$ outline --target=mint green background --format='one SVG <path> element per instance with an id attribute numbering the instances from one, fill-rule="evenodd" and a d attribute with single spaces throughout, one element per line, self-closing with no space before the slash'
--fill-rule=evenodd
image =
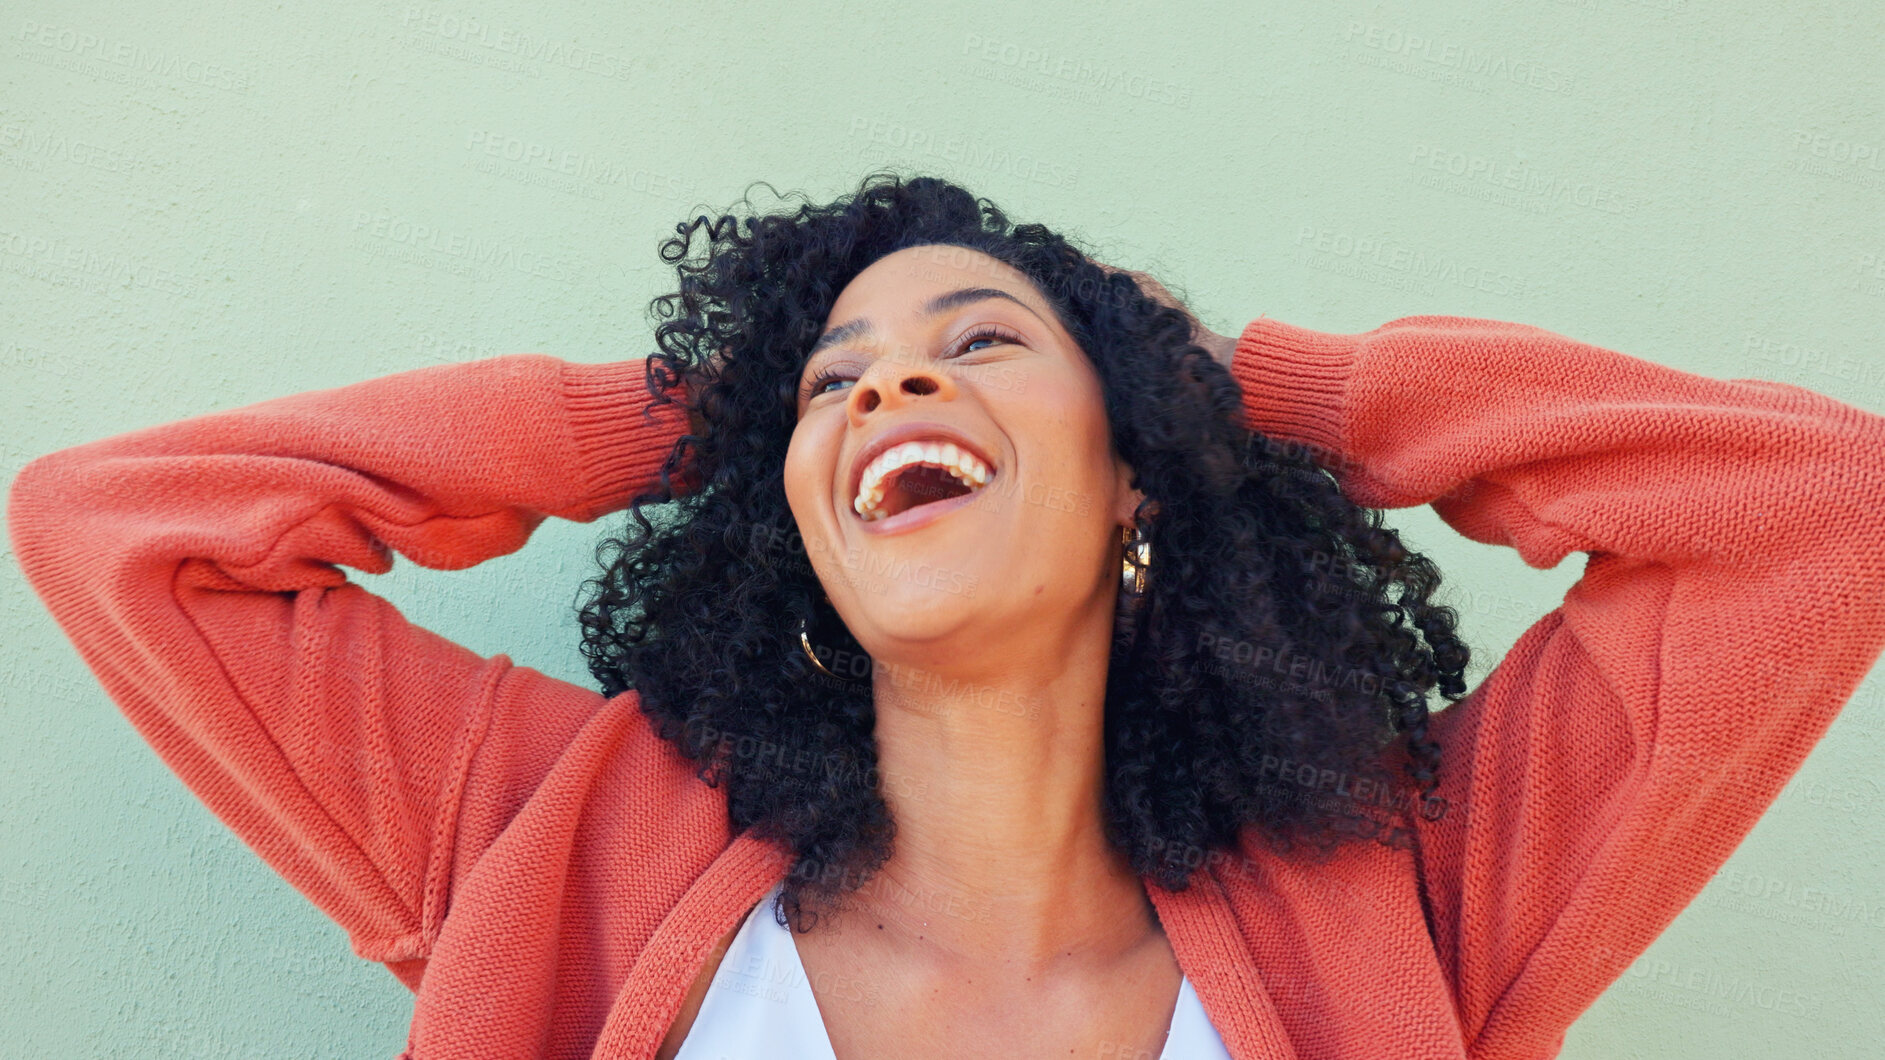
<path id="1" fill-rule="evenodd" d="M 527 4 L 114 5 L 8 2 L 0 33 L 0 464 L 7 481 L 32 456 L 128 429 L 440 362 L 538 350 L 585 362 L 640 357 L 651 347 L 645 303 L 671 282 L 654 248 L 683 217 L 727 207 L 756 178 L 826 200 L 881 164 L 953 177 L 1010 211 L 1096 242 L 1113 262 L 1159 274 L 1221 332 L 1263 313 L 1326 331 L 1363 331 L 1400 315 L 1433 311 L 1527 322 L 1705 376 L 1780 379 L 1885 412 L 1885 65 L 1885 13 L 1868 1 L 1806 5 L 1700 0 L 1475 3 L 945 4 L 886 14 L 878 3 L 759 5 Z M 219 824 L 142 743 L 25 586 L 9 551 L 0 567 L 0 939 L 0 1054 L 25 1057 L 391 1057 L 403 1047 L 412 996 Z M 1566 1058 L 1869 1057 L 1885 1034 L 1885 680 L 1874 674 L 1725 871 L 1569 1033 Z M 601 527 L 549 522 L 524 551 L 465 571 L 357 575 L 419 622 L 473 647 L 586 684 L 569 607 Z M 1555 606 L 1583 563 L 1535 572 L 1509 551 L 1466 542 L 1422 507 L 1391 518 L 1442 564 L 1483 676 L 1530 622 Z M 1812 999 L 1812 1019 L 1657 983 L 1694 977 Z M 493 251 L 495 265 L 454 274 L 464 259 L 414 245 L 414 226 Z M 1453 162 L 1496 181 L 1420 183 Z"/>

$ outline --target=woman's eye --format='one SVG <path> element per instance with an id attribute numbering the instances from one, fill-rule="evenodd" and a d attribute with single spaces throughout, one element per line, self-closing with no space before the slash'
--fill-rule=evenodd
<path id="1" fill-rule="evenodd" d="M 999 328 L 986 326 L 975 330 L 958 343 L 958 353 L 969 353 L 976 342 L 987 342 L 997 345 L 1017 343 L 1021 340 Z"/>
<path id="2" fill-rule="evenodd" d="M 1006 333 L 992 329 L 985 329 L 972 333 L 955 344 L 956 355 L 971 352 L 977 343 L 989 343 L 995 345 L 1014 343 L 1019 341 Z M 834 383 L 855 383 L 854 379 L 833 375 L 822 375 L 807 384 L 807 399 L 814 398 L 832 391 L 828 388 Z"/>

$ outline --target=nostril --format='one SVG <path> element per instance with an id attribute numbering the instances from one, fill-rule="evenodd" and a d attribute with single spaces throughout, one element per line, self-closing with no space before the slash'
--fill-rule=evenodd
<path id="1" fill-rule="evenodd" d="M 912 376 L 905 379 L 902 384 L 903 388 L 912 394 L 923 395 L 934 393 L 937 388 L 936 382 L 932 379 L 922 376 Z"/>

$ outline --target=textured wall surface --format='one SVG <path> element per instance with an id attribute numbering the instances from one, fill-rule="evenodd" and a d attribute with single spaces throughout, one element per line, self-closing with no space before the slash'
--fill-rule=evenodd
<path id="1" fill-rule="evenodd" d="M 1797 5 L 1728 0 L 1537 0 L 1406 2 L 929 4 L 895 12 L 861 2 L 731 5 L 344 2 L 310 5 L 10 0 L 0 34 L 0 478 L 42 453 L 154 423 L 436 363 L 536 350 L 586 362 L 640 357 L 651 347 L 646 303 L 672 280 L 654 249 L 682 218 L 728 207 L 754 179 L 828 199 L 879 165 L 946 176 L 1185 291 L 1207 324 L 1231 334 L 1260 313 L 1328 331 L 1364 331 L 1402 314 L 1451 313 L 1528 322 L 1691 372 L 1789 381 L 1885 413 L 1885 10 L 1867 0 Z M 0 561 L 0 939 L 0 1054 L 9 1057 L 391 1057 L 403 1047 L 411 995 L 212 818 L 139 740 L 26 587 L 9 551 Z M 1570 1032 L 1566 1058 L 1876 1057 L 1885 1021 L 1885 677 L 1874 674 L 1722 874 Z M 419 622 L 473 648 L 585 684 L 571 605 L 603 524 L 546 523 L 525 550 L 470 570 L 355 575 Z M 1390 518 L 1443 566 L 1481 678 L 1530 622 L 1555 606 L 1582 563 L 1535 572 L 1509 551 L 1470 543 L 1420 508 Z"/>

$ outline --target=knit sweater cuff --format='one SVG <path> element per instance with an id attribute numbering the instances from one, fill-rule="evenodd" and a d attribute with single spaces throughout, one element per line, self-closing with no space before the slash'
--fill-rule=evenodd
<path id="1" fill-rule="evenodd" d="M 661 466 L 688 425 L 686 410 L 679 404 L 652 406 L 645 359 L 598 363 L 564 362 L 562 372 L 564 405 L 573 434 L 582 481 L 581 522 L 626 506 L 635 494 L 657 483 Z"/>
<path id="2" fill-rule="evenodd" d="M 1264 316 L 1247 324 L 1238 339 L 1230 372 L 1243 390 L 1246 424 L 1253 430 L 1276 439 L 1305 443 L 1335 455 L 1343 453 L 1343 426 L 1347 388 L 1357 362 L 1363 335 L 1319 332 Z"/>

